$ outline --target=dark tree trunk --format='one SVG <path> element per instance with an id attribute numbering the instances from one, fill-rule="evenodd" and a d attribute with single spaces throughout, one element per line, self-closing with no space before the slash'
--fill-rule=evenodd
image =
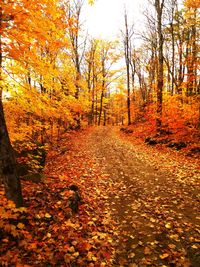
<path id="1" fill-rule="evenodd" d="M 171 92 L 172 97 L 174 94 L 174 88 L 175 72 L 175 39 L 174 30 L 174 26 L 172 22 L 171 25 L 171 31 L 172 47 L 172 75 L 171 73 L 172 77 L 172 82 L 171 87 L 172 85 Z M 172 18 L 174 14 L 174 13 L 173 11 L 172 14 Z"/>
<path id="2" fill-rule="evenodd" d="M 104 90 L 102 89 L 100 100 L 100 108 L 99 112 L 98 125 L 99 127 L 101 124 L 101 119 L 103 108 L 103 102 L 104 94 Z"/>
<path id="3" fill-rule="evenodd" d="M 95 109 L 95 91 L 96 81 L 95 70 L 94 61 L 93 63 L 93 77 L 92 92 L 92 98 L 91 113 L 91 125 L 94 125 Z"/>
<path id="4" fill-rule="evenodd" d="M 104 108 L 104 119 L 103 126 L 106 126 L 106 110 Z"/>
<path id="5" fill-rule="evenodd" d="M 158 72 L 157 91 L 157 121 L 156 119 L 157 130 L 159 130 L 161 128 L 162 124 L 162 111 L 163 93 L 163 70 L 164 57 L 163 54 L 163 44 L 164 40 L 162 30 L 162 17 L 164 4 L 164 0 L 162 0 L 160 3 L 160 0 L 155 0 L 155 5 L 157 16 L 157 24 L 158 44 Z"/>
<path id="6" fill-rule="evenodd" d="M 19 178 L 17 172 L 16 167 L 16 163 L 13 150 L 10 142 L 6 125 L 4 116 L 2 100 L 2 96 L 1 98 L 0 105 L 0 174 L 2 177 L 5 189 L 6 197 L 10 200 L 14 201 L 14 202 L 18 208 L 19 207 L 23 205 L 23 200 L 21 190 L 21 186 Z"/>
<path id="7" fill-rule="evenodd" d="M 102 88 L 100 100 L 100 106 L 99 115 L 98 126 L 102 125 L 101 124 L 101 119 L 103 108 L 104 90 L 105 92 L 105 80 L 106 76 L 105 69 L 105 58 L 103 53 L 102 60 Z"/>
<path id="8" fill-rule="evenodd" d="M 94 124 L 97 125 L 98 123 L 98 96 L 96 92 L 95 101 L 95 117 Z"/>
<path id="9" fill-rule="evenodd" d="M 176 89 L 176 93 L 180 94 L 181 96 L 182 92 L 182 86 L 181 86 L 184 80 L 185 73 L 185 69 L 184 56 L 185 52 L 183 51 L 184 49 L 184 45 L 185 33 L 186 35 L 185 31 L 182 30 L 183 18 L 181 17 L 176 20 L 176 24 L 178 27 L 178 36 L 177 34 L 178 39 L 177 43 L 178 51 L 178 71 L 178 79 Z"/>
<path id="10" fill-rule="evenodd" d="M 73 60 L 76 72 L 75 83 L 76 90 L 74 95 L 77 100 L 79 99 L 80 87 L 81 75 L 82 77 L 81 70 L 81 62 L 83 58 L 83 54 L 81 54 L 80 53 L 80 46 L 83 46 L 81 45 L 79 44 L 80 34 L 80 26 L 81 28 L 80 19 L 81 12 L 83 5 L 84 1 L 82 0 L 74 0 L 76 1 L 71 1 L 68 3 L 68 7 L 67 12 L 68 16 L 67 19 L 70 20 L 72 19 L 74 21 L 74 25 L 71 27 L 68 28 L 69 32 L 68 31 L 71 43 L 73 55 Z M 81 116 L 79 111 L 78 113 L 77 111 L 75 120 L 77 125 L 76 126 L 77 130 L 81 128 Z M 83 45 L 84 45 L 82 53 L 84 53 L 85 50 L 86 40 L 85 40 Z M 75 27 L 76 30 L 74 30 L 73 26 Z"/>
<path id="11" fill-rule="evenodd" d="M 125 13 L 124 17 L 125 21 L 125 39 L 124 43 L 125 47 L 125 60 L 126 64 L 127 78 L 127 107 L 128 125 L 132 124 L 131 123 L 131 112 L 130 108 L 131 104 L 130 95 L 130 60 L 129 56 L 130 54 L 129 37 L 128 22 L 127 18 L 127 14 Z"/>

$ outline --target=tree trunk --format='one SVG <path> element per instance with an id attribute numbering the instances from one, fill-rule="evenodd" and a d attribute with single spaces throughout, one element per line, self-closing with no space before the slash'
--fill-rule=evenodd
<path id="1" fill-rule="evenodd" d="M 99 112 L 98 125 L 99 127 L 101 124 L 101 119 L 103 108 L 103 102 L 104 94 L 104 90 L 102 89 L 100 100 L 100 108 Z"/>
<path id="2" fill-rule="evenodd" d="M 172 86 L 171 90 L 171 94 L 173 97 L 174 93 L 174 88 L 175 72 L 175 39 L 174 30 L 174 26 L 172 22 L 171 25 L 171 31 L 172 47 L 172 71 L 171 76 L 172 74 L 172 78 L 171 82 L 172 80 L 171 86 Z M 172 19 L 174 15 L 174 12 L 172 12 Z"/>
<path id="3" fill-rule="evenodd" d="M 196 87 L 197 85 L 196 81 L 197 75 L 196 76 L 197 68 L 196 64 L 197 60 L 196 56 L 197 52 L 196 41 L 196 11 L 195 9 L 194 14 L 191 19 L 192 21 L 192 25 L 189 30 L 188 28 L 187 51 L 187 91 L 187 95 L 189 96 L 193 95 L 196 91 Z"/>
<path id="4" fill-rule="evenodd" d="M 93 77 L 92 81 L 93 79 L 92 88 L 92 98 L 91 113 L 91 125 L 94 125 L 95 109 L 95 91 L 96 81 L 95 70 L 94 61 L 93 63 Z"/>
<path id="5" fill-rule="evenodd" d="M 181 94 L 182 94 L 182 84 L 184 80 L 185 72 L 184 54 L 187 53 L 183 51 L 184 49 L 184 41 L 186 33 L 185 30 L 182 29 L 183 23 L 184 23 L 183 18 L 179 18 L 176 20 L 176 24 L 178 27 L 178 33 L 177 37 L 178 37 L 177 43 L 178 51 L 178 79 L 176 89 L 176 93 Z"/>
<path id="6" fill-rule="evenodd" d="M 125 37 L 125 60 L 126 64 L 127 78 L 127 111 L 128 121 L 128 125 L 132 124 L 131 123 L 131 116 L 130 105 L 131 107 L 130 98 L 130 61 L 129 56 L 130 52 L 129 41 L 129 35 L 128 26 L 127 15 L 126 12 L 124 16 L 125 22 L 125 32 L 126 30 Z"/>
<path id="7" fill-rule="evenodd" d="M 2 177 L 5 189 L 6 197 L 10 200 L 11 200 L 15 203 L 17 207 L 19 207 L 23 205 L 23 200 L 21 190 L 21 186 L 19 178 L 17 172 L 16 167 L 16 163 L 13 150 L 10 142 L 6 125 L 4 116 L 2 98 L 1 96 L 0 105 L 0 174 Z"/>
<path id="8" fill-rule="evenodd" d="M 102 125 L 101 124 L 101 119 L 103 108 L 104 90 L 105 92 L 105 80 L 106 76 L 105 69 L 105 58 L 106 57 L 102 56 L 102 88 L 100 100 L 100 106 L 99 115 L 98 126 Z"/>
<path id="9" fill-rule="evenodd" d="M 94 123 L 97 127 L 98 121 L 98 96 L 96 91 L 95 102 L 95 118 Z"/>
<path id="10" fill-rule="evenodd" d="M 163 40 L 162 25 L 162 16 L 164 4 L 164 0 L 160 3 L 160 0 L 155 0 L 155 6 L 157 14 L 157 24 L 158 44 L 158 72 L 157 91 L 157 117 L 156 122 L 157 130 L 159 130 L 162 126 L 162 111 L 163 93 L 163 64 L 164 60 L 163 51 L 163 44 L 164 38 Z"/>
<path id="11" fill-rule="evenodd" d="M 104 108 L 104 119 L 103 126 L 106 126 L 106 110 Z"/>

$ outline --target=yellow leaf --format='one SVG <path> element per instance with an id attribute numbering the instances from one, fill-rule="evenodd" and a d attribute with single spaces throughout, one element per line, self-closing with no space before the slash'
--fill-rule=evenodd
<path id="1" fill-rule="evenodd" d="M 135 257 L 135 253 L 132 252 L 132 253 L 128 255 L 128 258 L 134 258 Z"/>
<path id="2" fill-rule="evenodd" d="M 10 200 L 9 199 L 7 207 L 8 206 L 10 208 L 15 208 L 16 206 L 14 202 Z"/>
<path id="3" fill-rule="evenodd" d="M 98 238 L 98 236 L 96 235 L 92 237 L 92 239 L 97 240 Z"/>
<path id="4" fill-rule="evenodd" d="M 151 254 L 151 249 L 147 247 L 145 247 L 144 252 L 145 255 L 147 255 Z"/>
<path id="5" fill-rule="evenodd" d="M 51 218 L 52 216 L 48 213 L 46 213 L 45 216 L 47 218 Z"/>
<path id="6" fill-rule="evenodd" d="M 67 221 L 66 223 L 65 221 L 65 225 L 68 227 L 71 227 L 75 229 L 77 225 L 72 223 L 71 221 Z"/>
<path id="7" fill-rule="evenodd" d="M 77 258 L 79 256 L 79 252 L 75 252 L 74 254 L 73 252 L 73 257 Z"/>
<path id="8" fill-rule="evenodd" d="M 173 244 L 169 244 L 168 247 L 172 249 L 175 249 L 177 247 Z"/>
<path id="9" fill-rule="evenodd" d="M 166 223 L 165 226 L 167 229 L 171 229 L 172 228 L 171 223 Z"/>
<path id="10" fill-rule="evenodd" d="M 87 255 L 88 260 L 91 261 L 93 256 L 93 254 L 90 250 Z"/>
<path id="11" fill-rule="evenodd" d="M 69 252 L 74 253 L 75 253 L 75 249 L 74 246 L 71 246 L 68 250 Z"/>
<path id="12" fill-rule="evenodd" d="M 26 226 L 22 223 L 18 223 L 17 226 L 17 228 L 22 229 Z"/>
<path id="13" fill-rule="evenodd" d="M 170 234 L 170 238 L 177 241 L 181 241 L 179 240 L 179 236 L 176 234 L 172 234 L 171 236 Z"/>
<path id="14" fill-rule="evenodd" d="M 29 245 L 29 249 L 33 249 L 33 250 L 37 248 L 37 243 L 32 243 L 30 244 Z"/>
<path id="15" fill-rule="evenodd" d="M 91 5 L 95 4 L 94 3 L 94 0 L 88 0 L 88 4 Z"/>
<path id="16" fill-rule="evenodd" d="M 47 237 L 50 238 L 51 237 L 51 233 L 47 233 Z"/>
<path id="17" fill-rule="evenodd" d="M 93 256 L 92 257 L 92 261 L 96 262 L 97 261 L 97 257 Z"/>
<path id="18" fill-rule="evenodd" d="M 169 254 L 167 253 L 165 253 L 159 256 L 161 259 L 165 259 L 165 258 L 169 257 Z"/>
<path id="19" fill-rule="evenodd" d="M 28 211 L 26 210 L 28 209 L 24 207 L 20 207 L 19 209 L 18 207 L 18 211 L 23 213 L 24 212 Z"/>

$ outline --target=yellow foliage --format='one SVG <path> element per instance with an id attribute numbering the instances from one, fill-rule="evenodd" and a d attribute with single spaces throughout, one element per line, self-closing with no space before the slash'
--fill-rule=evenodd
<path id="1" fill-rule="evenodd" d="M 187 7 L 196 8 L 200 8 L 200 0 L 186 0 L 185 3 L 185 4 Z"/>
<path id="2" fill-rule="evenodd" d="M 94 4 L 94 0 L 88 0 L 88 2 L 91 6 L 92 5 Z"/>

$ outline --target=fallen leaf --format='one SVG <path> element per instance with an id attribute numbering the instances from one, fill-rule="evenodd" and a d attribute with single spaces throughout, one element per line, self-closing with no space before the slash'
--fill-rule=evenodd
<path id="1" fill-rule="evenodd" d="M 50 238 L 51 237 L 51 233 L 47 233 L 47 237 Z"/>
<path id="2" fill-rule="evenodd" d="M 169 257 L 169 254 L 168 253 L 164 253 L 164 254 L 158 256 L 162 259 L 164 259 Z"/>
<path id="3" fill-rule="evenodd" d="M 150 218 L 151 223 L 152 222 L 156 222 L 157 221 L 153 218 Z"/>
<path id="4" fill-rule="evenodd" d="M 168 247 L 172 249 L 175 249 L 177 247 L 173 244 L 169 244 Z"/>
<path id="5" fill-rule="evenodd" d="M 135 253 L 130 253 L 128 256 L 128 258 L 134 258 L 135 257 Z"/>
<path id="6" fill-rule="evenodd" d="M 198 249 L 198 246 L 194 245 L 191 247 L 194 249 Z"/>
<path id="7" fill-rule="evenodd" d="M 150 255 L 151 253 L 151 249 L 147 247 L 145 247 L 144 250 L 144 254 L 146 255 Z"/>
<path id="8" fill-rule="evenodd" d="M 26 226 L 22 223 L 18 223 L 17 226 L 17 228 L 22 229 Z"/>
<path id="9" fill-rule="evenodd" d="M 165 226 L 167 229 L 171 229 L 172 227 L 171 223 L 166 223 Z"/>

